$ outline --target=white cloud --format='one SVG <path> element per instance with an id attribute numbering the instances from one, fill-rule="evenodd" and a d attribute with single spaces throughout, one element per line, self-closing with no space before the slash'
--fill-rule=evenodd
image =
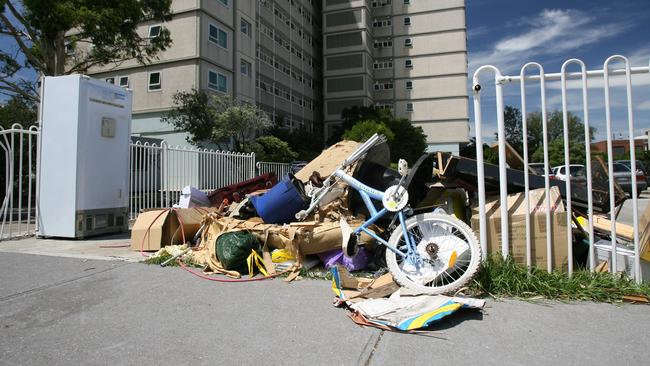
<path id="1" fill-rule="evenodd" d="M 650 111 L 650 100 L 646 100 L 646 101 L 640 103 L 635 106 L 637 110 L 642 110 L 646 111 L 646 110 Z"/>
<path id="2" fill-rule="evenodd" d="M 634 52 L 628 56 L 631 66 L 648 66 L 650 63 L 650 44 Z"/>
<path id="3" fill-rule="evenodd" d="M 471 72 L 481 65 L 490 64 L 499 67 L 502 73 L 511 73 L 519 70 L 521 65 L 538 57 L 548 55 L 552 55 L 580 48 L 617 35 L 627 30 L 632 26 L 631 22 L 605 22 L 587 13 L 572 9 L 545 9 L 534 17 L 523 20 L 524 29 L 518 34 L 500 39 L 491 48 L 481 51 L 470 53 L 469 68 Z"/>

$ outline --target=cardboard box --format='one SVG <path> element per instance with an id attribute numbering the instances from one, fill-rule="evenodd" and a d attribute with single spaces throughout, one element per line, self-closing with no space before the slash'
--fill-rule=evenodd
<path id="1" fill-rule="evenodd" d="M 159 209 L 147 211 L 140 214 L 137 218 L 131 231 L 131 249 L 135 251 L 156 251 L 167 245 L 182 244 L 182 235 L 179 222 L 183 222 L 183 230 L 186 240 L 189 241 L 196 233 L 199 229 L 204 215 L 215 210 L 214 208 L 189 208 L 187 209 L 176 209 L 172 210 L 164 209 Z"/>
<path id="2" fill-rule="evenodd" d="M 538 268 L 547 269 L 546 212 L 545 193 L 544 189 L 529 190 L 530 208 L 530 224 L 531 252 L 532 264 Z M 551 204 L 551 227 L 552 265 L 554 269 L 566 270 L 568 266 L 568 251 L 567 232 L 567 215 L 558 188 L 554 187 L 550 190 Z M 510 254 L 517 263 L 526 264 L 526 206 L 524 193 L 516 193 L 508 196 L 507 200 L 509 227 Z M 501 253 L 501 208 L 499 199 L 492 199 L 486 203 L 487 233 L 487 241 L 488 253 Z M 480 239 L 479 219 L 477 209 L 471 220 L 472 228 Z"/>

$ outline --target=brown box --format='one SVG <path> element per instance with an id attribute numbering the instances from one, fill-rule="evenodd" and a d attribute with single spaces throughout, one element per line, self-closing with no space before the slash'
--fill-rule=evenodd
<path id="1" fill-rule="evenodd" d="M 135 222 L 131 231 L 131 249 L 137 251 L 156 251 L 167 245 L 178 244 L 182 244 L 183 232 L 187 242 L 193 237 L 199 229 L 204 215 L 209 212 L 214 210 L 214 208 L 191 208 L 187 209 L 177 209 L 171 210 L 159 209 L 147 211 L 139 214 Z M 179 222 L 183 222 L 183 230 L 181 231 Z"/>
<path id="2" fill-rule="evenodd" d="M 544 189 L 529 190 L 530 208 L 530 225 L 531 251 L 532 265 L 542 269 L 547 269 L 546 206 Z M 567 215 L 557 187 L 553 187 L 550 192 L 551 202 L 551 229 L 552 263 L 554 269 L 566 270 L 568 265 L 568 245 L 573 245 L 567 242 Z M 507 204 L 508 210 L 510 254 L 517 263 L 526 265 L 526 209 L 524 193 L 508 195 Z M 487 241 L 488 253 L 501 253 L 501 210 L 499 200 L 494 198 L 486 203 L 487 233 Z M 479 218 L 476 211 L 471 220 L 472 227 L 479 238 Z"/>

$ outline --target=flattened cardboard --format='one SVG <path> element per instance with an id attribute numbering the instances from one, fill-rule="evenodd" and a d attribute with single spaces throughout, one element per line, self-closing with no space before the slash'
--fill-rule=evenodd
<path id="1" fill-rule="evenodd" d="M 157 209 L 144 212 L 139 215 L 131 231 L 131 249 L 135 251 L 156 251 L 167 245 L 182 244 L 183 233 L 186 240 L 190 240 L 200 228 L 203 217 L 206 213 L 214 211 L 214 208 L 190 208 L 188 209 L 176 209 L 172 210 L 164 209 Z M 183 224 L 181 230 L 179 222 Z"/>
<path id="2" fill-rule="evenodd" d="M 337 143 L 322 152 L 320 155 L 310 162 L 297 173 L 295 175 L 296 178 L 304 182 L 307 182 L 314 171 L 317 171 L 322 177 L 326 177 L 332 174 L 336 168 L 342 164 L 361 144 L 357 142 L 344 140 Z"/>
<path id="3" fill-rule="evenodd" d="M 529 191 L 530 202 L 531 244 L 531 255 L 532 265 L 543 269 L 547 268 L 546 212 L 545 195 L 544 189 L 538 189 Z M 552 267 L 559 270 L 566 270 L 568 266 L 567 215 L 557 187 L 553 187 L 550 192 L 551 202 L 551 225 Z M 524 193 L 508 195 L 507 201 L 508 209 L 510 254 L 517 263 L 526 265 L 526 227 L 525 220 L 526 214 Z M 487 241 L 488 253 L 496 253 L 501 252 L 501 213 L 499 201 L 495 200 L 486 203 L 487 233 Z M 471 220 L 472 228 L 479 237 L 479 219 L 476 214 Z"/>

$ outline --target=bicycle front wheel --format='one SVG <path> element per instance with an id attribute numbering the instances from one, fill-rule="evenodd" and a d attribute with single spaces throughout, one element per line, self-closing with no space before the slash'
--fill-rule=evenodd
<path id="1" fill-rule="evenodd" d="M 452 293 L 460 289 L 468 283 L 477 272 L 481 258 L 481 251 L 477 238 L 468 225 L 452 216 L 442 214 L 427 213 L 414 216 L 406 220 L 407 232 L 416 249 L 414 253 L 410 253 L 405 257 L 398 255 L 390 249 L 386 249 L 386 259 L 388 267 L 396 282 L 401 285 L 427 294 L 441 294 Z M 393 232 L 389 240 L 389 245 L 404 253 L 409 253 L 401 224 Z"/>

